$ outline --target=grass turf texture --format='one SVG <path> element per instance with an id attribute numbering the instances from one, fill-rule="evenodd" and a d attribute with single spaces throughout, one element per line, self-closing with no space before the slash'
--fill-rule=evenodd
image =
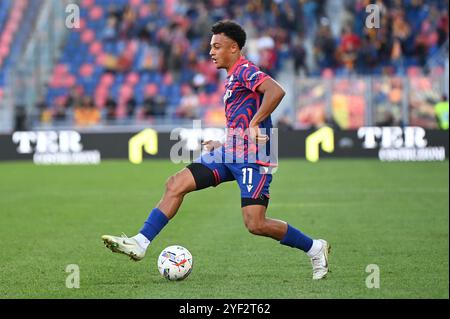
<path id="1" fill-rule="evenodd" d="M 268 216 L 285 220 L 313 237 L 327 239 L 332 246 L 330 262 L 332 272 L 325 281 L 311 281 L 312 272 L 309 259 L 300 251 L 284 246 L 273 240 L 249 234 L 243 225 L 238 187 L 234 182 L 187 195 L 179 213 L 152 243 L 144 260 L 138 263 L 128 260 L 126 256 L 112 253 L 103 246 L 100 235 L 126 233 L 131 236 L 137 232 L 161 196 L 166 178 L 182 167 L 166 161 L 148 161 L 138 166 L 118 161 L 107 161 L 98 166 L 37 166 L 27 163 L 0 163 L 0 229 L 3 245 L 0 251 L 0 298 L 448 298 L 449 284 L 448 262 L 449 234 L 449 163 L 382 163 L 375 160 L 324 160 L 314 165 L 300 160 L 284 160 L 272 183 Z M 170 282 L 159 276 L 156 264 L 157 258 L 163 247 L 178 243 L 188 248 L 194 256 L 193 273 L 183 282 Z M 66 289 L 66 267 L 76 263 L 80 269 L 80 289 Z M 380 289 L 366 288 L 368 264 L 377 264 L 380 270 Z"/>

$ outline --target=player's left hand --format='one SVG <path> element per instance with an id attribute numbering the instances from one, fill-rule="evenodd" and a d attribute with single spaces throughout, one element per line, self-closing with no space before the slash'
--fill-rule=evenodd
<path id="1" fill-rule="evenodd" d="M 258 125 L 255 126 L 251 125 L 249 127 L 249 132 L 251 139 L 257 143 L 258 144 L 262 144 L 266 143 L 269 139 L 268 135 L 264 134 L 262 134 Z"/>

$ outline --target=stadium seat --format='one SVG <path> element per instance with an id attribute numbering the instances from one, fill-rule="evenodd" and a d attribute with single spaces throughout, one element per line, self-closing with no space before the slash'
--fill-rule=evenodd
<path id="1" fill-rule="evenodd" d="M 96 7 L 92 7 L 89 12 L 89 16 L 91 20 L 96 21 L 102 18 L 103 16 L 103 11 L 102 7 L 98 6 L 94 6 Z"/>
<path id="2" fill-rule="evenodd" d="M 95 0 L 82 0 L 81 2 L 81 6 L 84 8 L 89 8 L 93 6 L 95 2 Z"/>

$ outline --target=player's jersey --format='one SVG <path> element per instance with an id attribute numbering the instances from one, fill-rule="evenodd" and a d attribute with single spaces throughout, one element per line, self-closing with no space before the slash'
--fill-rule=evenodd
<path id="1" fill-rule="evenodd" d="M 225 84 L 225 89 L 224 102 L 228 128 L 248 128 L 250 122 L 253 116 L 259 108 L 263 95 L 255 91 L 258 85 L 259 85 L 269 77 L 268 75 L 259 70 L 259 68 L 243 57 L 241 57 L 229 72 Z M 260 127 L 273 127 L 269 116 L 261 125 Z"/>
<path id="2" fill-rule="evenodd" d="M 263 98 L 263 94 L 256 92 L 256 88 L 270 76 L 263 72 L 255 65 L 241 56 L 240 58 L 229 72 L 226 80 L 224 98 L 225 112 L 228 132 L 234 133 L 248 129 L 250 122 L 260 106 Z M 247 161 L 248 152 L 255 153 L 257 147 L 253 144 L 248 142 L 245 136 L 245 145 L 239 146 L 239 142 L 233 146 L 229 138 L 225 143 L 227 152 L 233 152 L 238 159 L 244 157 Z M 259 126 L 264 134 L 269 134 L 272 127 L 271 117 L 269 115 Z"/>

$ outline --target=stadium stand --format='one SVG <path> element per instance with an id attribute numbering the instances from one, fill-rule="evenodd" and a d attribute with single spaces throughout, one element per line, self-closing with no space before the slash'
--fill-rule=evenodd
<path id="1" fill-rule="evenodd" d="M 140 0 L 80 0 L 81 27 L 69 31 L 59 59 L 55 65 L 49 81 L 45 100 L 40 105 L 42 112 L 41 120 L 47 122 L 72 120 L 75 109 L 81 105 L 86 96 L 91 98 L 95 107 L 101 112 L 101 118 L 112 123 L 150 122 L 162 119 L 170 121 L 186 118 L 202 118 L 207 124 L 220 125 L 224 122 L 221 101 L 223 87 L 219 81 L 222 77 L 209 60 L 209 28 L 214 21 L 225 18 L 232 18 L 242 24 L 248 32 L 247 56 L 274 77 L 284 72 L 294 71 L 297 76 L 332 78 L 353 75 L 399 76 L 429 73 L 427 62 L 448 40 L 448 2 L 433 0 L 376 0 L 381 12 L 380 28 L 367 28 L 364 24 L 368 15 L 365 9 L 372 1 L 367 0 L 345 1 L 323 0 L 284 1 L 258 0 L 245 1 L 231 0 L 197 1 L 174 0 L 149 2 Z M 24 8 L 37 2 L 1 0 L 0 21 L 1 30 L 0 45 L 0 67 L 3 73 L 25 41 L 27 32 L 16 32 L 19 27 L 29 32 L 32 19 L 24 19 Z M 340 93 L 332 98 L 336 112 L 342 109 L 341 105 L 351 104 L 355 116 L 342 122 L 346 128 L 360 126 L 365 104 L 360 95 L 352 95 L 344 88 Z M 287 67 L 289 60 L 295 63 L 292 71 Z M 298 112 L 297 118 L 308 118 Z M 344 82 L 339 85 L 345 87 L 349 82 Z M 0 76 L 0 95 L 2 85 Z"/>
<path id="2" fill-rule="evenodd" d="M 9 75 L 12 69 L 18 62 L 24 47 L 33 29 L 35 19 L 41 5 L 41 1 L 20 0 L 14 1 L 10 0 L 1 1 L 0 8 L 0 106 L 2 105 L 2 101 L 4 98 L 4 88 Z"/>

